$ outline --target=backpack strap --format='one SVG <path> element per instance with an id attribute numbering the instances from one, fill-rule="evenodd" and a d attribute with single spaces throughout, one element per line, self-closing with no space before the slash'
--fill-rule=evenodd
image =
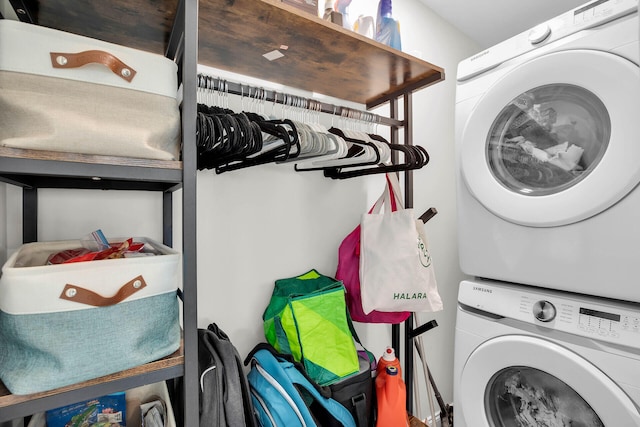
<path id="1" fill-rule="evenodd" d="M 244 361 L 244 365 L 247 367 L 253 358 L 254 354 L 260 350 L 265 350 L 269 352 L 277 359 L 285 360 L 295 366 L 298 371 L 309 381 L 324 398 L 331 398 L 332 393 L 329 386 L 320 386 L 308 375 L 302 363 L 295 361 L 292 355 L 278 352 L 271 344 L 262 342 L 264 343 L 258 343 L 248 354 Z"/>
<path id="2" fill-rule="evenodd" d="M 363 393 L 352 397 L 351 402 L 355 410 L 355 414 L 357 425 L 361 426 L 365 425 L 364 420 L 369 420 L 370 416 L 367 409 L 366 395 Z"/>
<path id="3" fill-rule="evenodd" d="M 300 420 L 301 425 L 311 426 L 315 427 L 316 425 L 305 403 L 292 382 L 285 372 L 283 364 L 293 367 L 291 363 L 284 361 L 278 361 L 268 350 L 260 349 L 253 354 L 253 359 L 257 365 L 252 369 L 256 369 L 264 376 L 265 371 L 268 376 L 268 381 L 274 388 L 281 388 L 284 392 L 283 394 Z M 271 380 L 275 380 L 275 385 Z"/>

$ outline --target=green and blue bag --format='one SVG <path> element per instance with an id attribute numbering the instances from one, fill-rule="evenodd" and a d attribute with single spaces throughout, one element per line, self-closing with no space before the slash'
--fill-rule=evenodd
<path id="1" fill-rule="evenodd" d="M 345 290 L 342 282 L 320 274 L 315 269 L 296 277 L 277 280 L 269 303 L 263 315 L 265 338 L 278 352 L 292 355 L 295 361 L 302 363 L 308 375 L 321 386 L 332 384 L 344 378 L 359 372 L 359 363 L 357 351 L 351 331 L 345 299 Z"/>

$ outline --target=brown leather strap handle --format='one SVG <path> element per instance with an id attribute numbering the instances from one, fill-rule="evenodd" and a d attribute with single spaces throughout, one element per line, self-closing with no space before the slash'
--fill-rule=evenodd
<path id="1" fill-rule="evenodd" d="M 102 64 L 109 68 L 114 73 L 128 82 L 131 82 L 137 72 L 115 56 L 107 52 L 98 50 L 89 50 L 84 52 L 74 53 L 50 52 L 51 61 L 53 68 L 77 68 L 90 63 L 97 63 Z"/>
<path id="2" fill-rule="evenodd" d="M 146 283 L 142 276 L 137 276 L 122 286 L 115 295 L 108 297 L 104 297 L 90 290 L 71 284 L 66 284 L 59 298 L 84 304 L 96 307 L 101 307 L 114 305 L 121 302 L 136 292 L 146 287 Z"/>

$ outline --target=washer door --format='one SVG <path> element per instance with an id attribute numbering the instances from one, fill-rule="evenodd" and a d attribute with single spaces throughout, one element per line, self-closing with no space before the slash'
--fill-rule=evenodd
<path id="1" fill-rule="evenodd" d="M 609 426 L 640 426 L 640 415 L 629 397 L 608 377 L 585 359 L 561 346 L 539 338 L 513 335 L 494 338 L 482 344 L 470 355 L 461 373 L 460 390 L 463 418 L 477 427 L 562 426 L 596 427 Z"/>
<path id="2" fill-rule="evenodd" d="M 638 123 L 640 115 L 640 97 L 633 95 L 640 92 L 640 70 L 637 65 L 619 56 L 600 51 L 576 50 L 552 53 L 529 61 L 515 68 L 495 83 L 478 102 L 462 133 L 460 167 L 466 185 L 477 200 L 493 213 L 510 222 L 535 227 L 547 227 L 571 224 L 595 215 L 616 203 L 640 182 L 640 133 Z"/>

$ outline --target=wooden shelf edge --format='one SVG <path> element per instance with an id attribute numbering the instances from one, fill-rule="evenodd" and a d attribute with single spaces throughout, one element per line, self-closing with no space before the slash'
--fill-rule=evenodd
<path id="1" fill-rule="evenodd" d="M 182 161 L 176 161 L 159 160 L 125 157 L 83 154 L 41 150 L 35 150 L 6 147 L 0 147 L 0 157 L 40 160 L 60 161 L 65 162 L 122 166 L 129 166 L 164 169 L 182 169 Z"/>
<path id="2" fill-rule="evenodd" d="M 68 394 L 79 390 L 88 389 L 94 386 L 100 385 L 102 386 L 110 384 L 118 391 L 118 383 L 140 377 L 140 385 L 148 383 L 143 377 L 156 373 L 165 380 L 181 376 L 184 371 L 184 349 L 182 343 L 180 349 L 166 357 L 153 362 L 109 375 L 78 383 L 48 391 L 26 395 L 12 395 L 2 382 L 0 382 L 0 408 L 8 408 L 17 405 L 29 402 L 41 401 L 43 407 L 47 407 L 46 400 L 54 398 L 64 394 Z M 0 417 L 0 422 L 5 420 L 4 415 Z M 162 374 L 166 370 L 166 375 Z M 25 413 L 24 416 L 31 414 Z"/>
<path id="3" fill-rule="evenodd" d="M 362 104 L 375 103 L 390 94 L 414 91 L 444 79 L 444 69 L 428 62 L 365 37 L 276 0 L 236 0 L 232 3 L 221 0 L 210 0 L 200 4 L 199 23 L 199 63 L 243 75 L 277 83 L 316 93 Z M 278 49 L 283 56 L 274 60 L 266 60 L 263 55 Z"/>

